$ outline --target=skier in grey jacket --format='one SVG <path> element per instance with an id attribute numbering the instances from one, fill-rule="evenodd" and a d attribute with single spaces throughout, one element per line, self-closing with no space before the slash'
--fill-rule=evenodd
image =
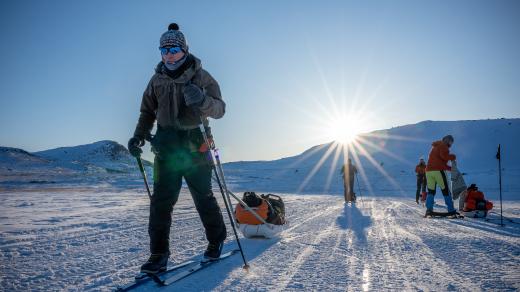
<path id="1" fill-rule="evenodd" d="M 198 126 L 202 120 L 209 134 L 210 133 L 208 117 L 219 119 L 225 114 L 225 104 L 222 99 L 218 83 L 209 73 L 202 68 L 200 60 L 190 53 L 184 36 L 177 24 L 172 23 L 160 39 L 160 49 L 162 60 L 156 67 L 155 72 L 144 92 L 140 109 L 140 116 L 133 136 L 128 143 L 129 152 L 136 157 L 142 153 L 141 148 L 149 137 L 155 121 L 157 121 L 157 130 L 155 136 L 151 139 L 152 149 L 155 155 L 154 166 L 154 189 L 151 201 L 148 232 L 150 237 L 150 249 L 151 255 L 147 262 L 141 267 L 141 271 L 147 273 L 156 273 L 166 269 L 168 258 L 170 253 L 169 244 L 172 211 L 180 192 L 183 178 L 185 179 L 206 232 L 206 237 L 209 243 L 204 255 L 207 260 L 214 260 L 219 258 L 226 235 L 226 229 L 220 209 L 212 192 L 211 181 L 211 165 L 207 157 L 208 145 L 206 145 Z"/>

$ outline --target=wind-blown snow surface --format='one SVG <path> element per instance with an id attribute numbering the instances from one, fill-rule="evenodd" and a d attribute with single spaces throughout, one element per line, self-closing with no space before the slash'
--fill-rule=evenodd
<path id="1" fill-rule="evenodd" d="M 278 240 L 241 239 L 252 269 L 247 273 L 242 269 L 241 257 L 237 255 L 185 279 L 173 286 L 159 289 L 163 291 L 295 291 L 300 290 L 333 291 L 429 290 L 436 291 L 513 291 L 520 288 L 520 202 L 504 202 L 504 215 L 516 222 L 505 221 L 505 227 L 498 226 L 496 213 L 491 214 L 491 222 L 480 219 L 425 219 L 421 217 L 424 210 L 411 199 L 392 197 L 361 197 L 355 206 L 344 206 L 341 196 L 284 194 L 289 224 Z M 148 198 L 142 189 L 55 189 L 0 191 L 1 232 L 0 237 L 0 291 L 53 290 L 110 290 L 132 281 L 132 277 L 148 256 L 147 220 L 148 216 Z M 198 258 L 206 244 L 201 224 L 189 194 L 184 189 L 174 210 L 171 237 L 171 263 Z M 155 283 L 149 281 L 137 291 L 150 291 L 158 289 Z M 229 229 L 226 251 L 237 247 Z"/>

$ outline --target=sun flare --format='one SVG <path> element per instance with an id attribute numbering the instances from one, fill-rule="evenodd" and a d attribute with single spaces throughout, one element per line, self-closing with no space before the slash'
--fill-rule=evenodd
<path id="1" fill-rule="evenodd" d="M 318 145 L 305 152 L 302 156 L 291 164 L 291 169 L 298 171 L 297 167 L 303 166 L 307 162 L 312 161 L 314 165 L 310 168 L 298 187 L 298 192 L 304 191 L 315 175 L 321 172 L 323 167 L 328 167 L 326 180 L 323 185 L 323 191 L 327 192 L 339 177 L 336 173 L 350 160 L 358 170 L 360 183 L 364 184 L 369 193 L 373 193 L 371 183 L 366 173 L 374 171 L 378 173 L 392 185 L 401 188 L 393 176 L 386 171 L 380 159 L 380 155 L 385 155 L 389 159 L 404 160 L 398 153 L 394 153 L 387 151 L 382 141 L 390 139 L 400 140 L 404 137 L 386 135 L 383 131 L 374 131 L 378 124 L 385 122 L 380 120 L 380 112 L 385 111 L 385 104 L 374 104 L 373 101 L 385 87 L 386 81 L 382 79 L 381 83 L 367 84 L 367 76 L 370 72 L 368 66 L 360 77 L 359 83 L 352 87 L 346 87 L 347 82 L 335 83 L 328 80 L 317 55 L 311 54 L 321 81 L 321 88 L 303 86 L 302 90 L 312 103 L 304 106 L 299 103 L 290 103 L 304 115 L 305 119 L 302 125 L 301 141 L 311 145 Z M 321 153 L 321 157 L 315 157 L 316 153 Z M 372 155 L 380 154 L 376 157 Z"/>
<path id="2" fill-rule="evenodd" d="M 325 129 L 327 138 L 343 145 L 348 144 L 353 142 L 357 139 L 358 135 L 362 133 L 364 129 L 364 125 L 362 123 L 359 118 L 352 116 L 341 116 L 333 119 L 329 122 Z"/>

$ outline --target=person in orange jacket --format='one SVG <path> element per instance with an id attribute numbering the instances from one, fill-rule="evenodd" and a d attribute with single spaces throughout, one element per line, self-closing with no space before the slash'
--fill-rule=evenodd
<path id="1" fill-rule="evenodd" d="M 441 141 L 436 141 L 432 143 L 432 147 L 430 151 L 426 168 L 426 176 L 428 192 L 426 203 L 426 216 L 430 215 L 433 211 L 434 197 L 437 185 L 439 186 L 443 194 L 446 205 L 450 214 L 456 214 L 456 213 L 450 193 L 446 171 L 450 171 L 451 167 L 446 163 L 456 160 L 456 156 L 454 154 L 450 154 L 449 148 L 453 145 L 454 139 L 452 135 L 444 136 Z"/>
<path id="2" fill-rule="evenodd" d="M 415 171 L 417 178 L 416 200 L 416 203 L 419 204 L 419 197 L 422 189 L 422 193 L 426 193 L 426 182 L 427 184 L 426 177 L 426 164 L 423 158 L 420 158 L 419 164 L 416 166 Z"/>

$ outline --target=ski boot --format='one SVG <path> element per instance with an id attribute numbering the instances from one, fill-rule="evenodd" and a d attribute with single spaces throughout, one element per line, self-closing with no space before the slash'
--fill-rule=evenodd
<path id="1" fill-rule="evenodd" d="M 427 209 L 425 214 L 424 217 L 424 218 L 433 217 L 433 210 L 429 210 Z"/>
<path id="2" fill-rule="evenodd" d="M 161 254 L 151 254 L 149 258 L 146 263 L 141 266 L 141 271 L 142 273 L 155 274 L 166 270 L 169 256 L 169 253 L 163 253 Z"/>
<path id="3" fill-rule="evenodd" d="M 424 205 L 426 201 L 427 195 L 427 193 L 426 192 L 422 192 L 421 195 L 421 199 L 420 199 L 423 204 Z"/>
<path id="4" fill-rule="evenodd" d="M 207 247 L 206 251 L 204 253 L 203 258 L 203 262 L 214 261 L 219 259 L 223 248 L 223 242 L 213 243 L 210 242 Z"/>

